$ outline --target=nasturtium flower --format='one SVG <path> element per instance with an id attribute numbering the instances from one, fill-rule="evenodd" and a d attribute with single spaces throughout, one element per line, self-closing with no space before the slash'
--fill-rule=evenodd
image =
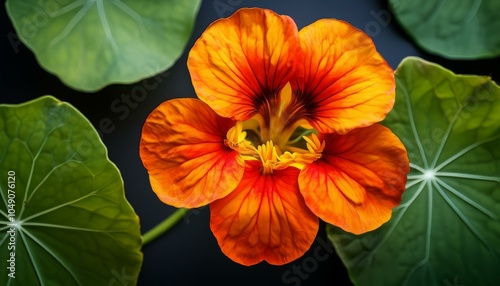
<path id="1" fill-rule="evenodd" d="M 194 88 L 199 99 L 188 98 L 168 100 L 154 110 L 144 124 L 140 146 L 140 155 L 149 174 L 152 188 L 162 202 L 177 207 L 194 208 L 210 204 L 210 226 L 223 253 L 236 262 L 245 265 L 253 265 L 264 260 L 271 264 L 281 265 L 298 258 L 308 250 L 316 237 L 320 219 L 353 233 L 360 234 L 377 228 L 391 217 L 392 208 L 399 204 L 404 190 L 409 166 L 406 150 L 400 140 L 387 128 L 378 124 L 393 107 L 395 96 L 395 82 L 392 70 L 377 51 L 372 41 L 366 34 L 347 23 L 336 19 L 322 19 L 300 30 L 290 17 L 279 15 L 269 10 L 244 8 L 227 18 L 218 20 L 211 24 L 196 42 L 189 53 L 188 66 Z"/>

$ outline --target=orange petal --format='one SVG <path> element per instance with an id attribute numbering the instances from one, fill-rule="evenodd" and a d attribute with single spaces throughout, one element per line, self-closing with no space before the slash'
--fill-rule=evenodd
<path id="1" fill-rule="evenodd" d="M 400 140 L 387 128 L 378 124 L 369 127 L 356 129 L 345 135 L 331 134 L 326 134 L 324 138 L 326 145 L 322 158 L 304 167 L 299 176 L 299 186 L 308 207 L 323 220 L 355 234 L 360 234 L 377 228 L 391 218 L 392 208 L 399 204 L 404 190 L 409 170 L 409 163 L 406 151 Z"/>
<path id="2" fill-rule="evenodd" d="M 234 261 L 244 265 L 252 265 L 265 260 L 270 264 L 281 265 L 297 259 L 309 249 L 315 238 L 319 227 L 319 220 L 307 207 L 298 189 L 297 181 L 298 169 L 292 168 L 281 170 L 275 170 L 273 174 L 267 175 L 261 175 L 259 162 L 250 161 L 245 171 L 244 177 L 236 190 L 226 197 L 210 204 L 211 214 L 211 228 L 223 252 Z"/>
<path id="3" fill-rule="evenodd" d="M 298 48 L 297 26 L 289 16 L 281 16 L 269 10 L 255 8 L 251 9 L 245 8 L 239 10 L 228 18 L 218 20 L 208 27 L 195 44 L 189 54 L 188 65 L 194 87 L 199 98 L 211 106 L 219 115 L 243 121 L 249 119 L 266 100 L 267 96 L 274 96 L 290 79 Z"/>
<path id="4" fill-rule="evenodd" d="M 170 100 L 163 103 L 151 113 L 144 124 L 140 145 L 140 155 L 144 165 L 148 171 L 153 190 L 164 203 L 178 207 L 185 207 L 190 208 L 202 206 L 225 196 L 235 189 L 244 174 L 244 162 L 240 154 L 224 145 L 225 134 L 235 123 L 229 119 L 220 117 L 204 103 L 196 99 L 186 98 Z"/>
<path id="5" fill-rule="evenodd" d="M 331 19 L 322 19 L 302 29 L 299 33 L 300 45 L 303 55 L 303 63 L 297 70 L 296 94 L 305 109 L 304 113 L 310 124 L 320 132 L 344 134 L 355 128 L 368 126 L 384 119 L 386 115 L 393 107 L 395 95 L 395 83 L 393 71 L 377 51 L 372 41 L 365 33 L 342 21 Z"/>

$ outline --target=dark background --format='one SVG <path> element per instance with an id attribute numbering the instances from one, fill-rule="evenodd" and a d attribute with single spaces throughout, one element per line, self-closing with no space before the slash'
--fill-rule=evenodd
<path id="1" fill-rule="evenodd" d="M 500 58 L 476 61 L 453 61 L 430 55 L 415 46 L 393 17 L 386 1 L 367 0 L 303 1 L 298 0 L 278 1 L 234 0 L 204 0 L 200 9 L 193 34 L 182 57 L 172 68 L 158 76 L 149 79 L 148 83 L 159 83 L 140 100 L 125 100 L 137 86 L 145 86 L 143 81 L 128 85 L 115 85 L 109 86 L 96 93 L 81 93 L 67 87 L 39 66 L 31 51 L 18 41 L 3 5 L 0 11 L 0 59 L 1 65 L 0 90 L 0 103 L 20 103 L 48 94 L 72 104 L 86 116 L 100 133 L 109 151 L 109 157 L 120 169 L 125 185 L 126 196 L 141 219 L 141 227 L 143 234 L 176 210 L 160 202 L 151 190 L 146 172 L 139 157 L 138 148 L 142 125 L 150 112 L 163 101 L 176 97 L 195 97 L 186 65 L 187 53 L 195 41 L 209 24 L 220 17 L 227 17 L 239 8 L 255 6 L 269 8 L 279 13 L 291 16 L 300 28 L 322 18 L 336 18 L 345 20 L 372 36 L 378 50 L 394 69 L 405 56 L 419 56 L 438 63 L 458 73 L 489 75 L 498 81 L 500 77 Z M 329 244 L 322 223 L 317 239 L 309 251 L 300 259 L 279 267 L 263 263 L 255 266 L 247 267 L 234 263 L 221 252 L 209 228 L 209 207 L 199 209 L 193 210 L 170 231 L 144 247 L 144 261 L 139 280 L 140 285 L 350 285 L 347 271 Z M 119 112 L 112 108 L 113 104 L 121 108 Z"/>

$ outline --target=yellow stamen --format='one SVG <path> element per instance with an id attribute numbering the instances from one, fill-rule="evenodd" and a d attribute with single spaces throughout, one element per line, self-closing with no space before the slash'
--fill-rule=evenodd
<path id="1" fill-rule="evenodd" d="M 256 160 L 255 156 L 257 151 L 250 142 L 246 140 L 247 132 L 243 131 L 243 122 L 237 121 L 234 127 L 229 129 L 226 135 L 226 139 L 224 139 L 224 144 L 234 150 L 242 154 L 245 160 Z"/>
<path id="2" fill-rule="evenodd" d="M 324 141 L 320 142 L 320 141 L 316 134 L 313 133 L 308 136 L 303 136 L 303 139 L 307 142 L 307 146 L 308 150 L 312 153 L 319 154 L 321 155 L 325 147 L 325 143 Z"/>
<path id="3" fill-rule="evenodd" d="M 294 152 L 285 152 L 280 158 L 281 164 L 289 166 L 293 166 L 297 168 L 302 169 L 306 165 L 311 163 L 317 160 L 322 157 L 322 153 L 325 147 L 325 141 L 320 141 L 316 134 L 313 133 L 308 136 L 303 136 L 303 138 L 307 143 L 308 151 L 301 149 L 297 148 L 293 148 Z"/>

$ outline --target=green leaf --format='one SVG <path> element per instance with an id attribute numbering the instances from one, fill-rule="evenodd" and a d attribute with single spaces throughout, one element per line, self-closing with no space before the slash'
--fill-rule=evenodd
<path id="1" fill-rule="evenodd" d="M 411 169 L 401 205 L 395 208 L 391 220 L 377 230 L 358 236 L 344 232 L 335 227 L 329 226 L 327 232 L 337 251 L 350 273 L 351 279 L 358 285 L 498 285 L 500 278 L 500 174 L 500 88 L 487 77 L 468 75 L 457 75 L 435 64 L 416 58 L 406 58 L 396 70 L 397 92 L 395 107 L 384 122 L 404 142 L 409 154 Z"/>
<path id="2" fill-rule="evenodd" d="M 41 66 L 50 72 L 55 74 L 66 84 L 75 89 L 88 92 L 96 91 L 111 83 L 132 83 L 163 71 L 172 66 L 181 55 L 192 32 L 195 18 L 201 2 L 200 0 L 81 0 L 74 1 L 62 0 L 41 1 L 37 0 L 7 0 L 6 5 L 8 14 L 20 39 L 33 51 Z"/>
<path id="3" fill-rule="evenodd" d="M 52 97 L 46 96 L 21 105 L 0 105 L 0 262 L 0 285 L 113 285 L 124 282 L 135 285 L 142 262 L 141 243 L 138 217 L 124 196 L 123 182 L 117 168 L 108 158 L 106 149 L 92 125 L 75 108 Z M 15 254 L 14 268 L 10 269 L 4 266 L 12 266 L 6 261 Z M 15 270 L 14 278 L 7 276 Z"/>
<path id="4" fill-rule="evenodd" d="M 452 59 L 467 59 L 492 58 L 500 55 L 500 18 L 497 14 L 500 10 L 500 0 L 477 0 L 455 1 L 431 0 L 390 0 L 392 11 L 400 23 L 418 45 L 428 52 Z"/>

